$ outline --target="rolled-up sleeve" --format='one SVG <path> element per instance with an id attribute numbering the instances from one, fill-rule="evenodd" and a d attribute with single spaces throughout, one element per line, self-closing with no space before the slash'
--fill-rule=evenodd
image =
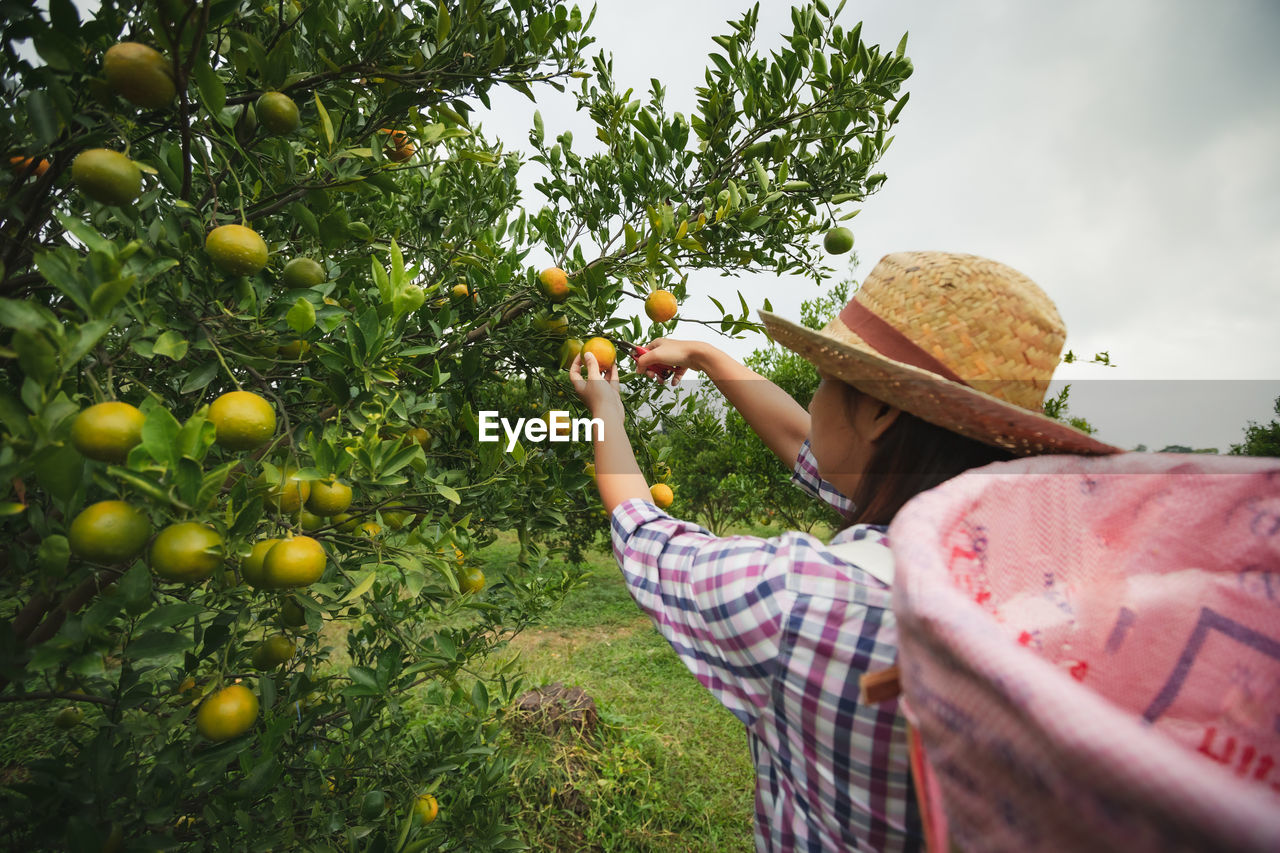
<path id="1" fill-rule="evenodd" d="M 822 544 L 804 534 L 790 533 L 771 539 L 743 536 L 719 538 L 695 523 L 675 519 L 648 502 L 633 499 L 616 507 L 611 521 L 614 553 L 634 600 L 649 616 L 698 680 L 745 724 L 750 725 L 770 699 L 781 639 L 795 597 L 786 584 L 787 567 L 802 551 Z"/>
<path id="2" fill-rule="evenodd" d="M 853 503 L 830 483 L 822 479 L 819 474 L 816 460 L 813 455 L 809 441 L 807 438 L 802 445 L 793 466 L 791 478 L 792 483 L 804 491 L 828 504 L 841 514 L 846 516 L 853 510 Z"/>

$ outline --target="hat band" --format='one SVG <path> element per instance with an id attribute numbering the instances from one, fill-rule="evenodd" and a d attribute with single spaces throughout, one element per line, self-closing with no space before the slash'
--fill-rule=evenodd
<path id="1" fill-rule="evenodd" d="M 838 317 L 843 324 L 882 356 L 928 371 L 955 382 L 968 386 L 968 384 L 942 363 L 881 318 L 854 299 L 849 301 Z"/>

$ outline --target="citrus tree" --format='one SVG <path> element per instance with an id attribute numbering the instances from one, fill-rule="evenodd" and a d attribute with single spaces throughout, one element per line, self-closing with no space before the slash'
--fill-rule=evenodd
<path id="1" fill-rule="evenodd" d="M 693 270 L 775 270 L 823 277 L 824 235 L 885 180 L 873 170 L 906 97 L 899 90 L 912 68 L 903 51 L 869 46 L 820 1 L 796 10 L 782 45 L 761 57 L 752 10 L 717 37 L 695 115 L 668 112 L 660 82 L 642 98 L 617 88 L 608 56 L 587 57 L 589 15 L 547 0 L 247 4 L 238 0 L 106 2 L 93 13 L 59 0 L 5 6 L 0 140 L 12 171 L 0 200 L 0 484 L 0 523 L 11 544 L 0 563 L 0 702 L 49 715 L 64 734 L 2 791 L 5 837 L 26 849 L 160 849 L 188 843 L 220 849 L 510 849 L 521 843 L 508 813 L 506 760 L 494 743 L 520 677 L 483 659 L 559 601 L 576 580 L 556 551 L 598 519 L 584 443 L 479 442 L 478 412 L 496 408 L 509 419 L 571 406 L 561 365 L 578 344 L 602 353 L 614 335 L 636 340 L 673 328 Z M 498 86 L 531 96 L 570 88 L 598 130 L 588 151 L 535 119 L 527 162 L 484 135 L 476 116 Z M 523 557 L 499 578 L 486 578 L 471 556 L 501 530 L 518 531 Z M 673 413 L 647 382 L 627 382 L 637 437 Z M 692 318 L 738 335 L 753 326 L 746 301 L 728 292 L 716 317 Z M 525 209 L 516 180 L 522 168 L 534 169 L 543 200 Z"/>

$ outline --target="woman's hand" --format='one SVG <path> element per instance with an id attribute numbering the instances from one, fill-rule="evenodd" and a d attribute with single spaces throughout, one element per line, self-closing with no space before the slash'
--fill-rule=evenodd
<path id="1" fill-rule="evenodd" d="M 700 342 L 661 338 L 657 338 L 646 346 L 647 352 L 635 359 L 635 368 L 637 373 L 646 373 L 664 366 L 672 368 L 670 379 L 672 386 L 676 386 L 683 378 L 688 369 L 701 370 L 701 357 L 709 345 Z"/>
<path id="2" fill-rule="evenodd" d="M 617 364 L 612 365 L 606 374 L 602 374 L 594 354 L 589 352 L 575 357 L 569 368 L 570 378 L 574 389 L 593 416 L 599 416 L 601 413 L 616 408 L 619 412 L 622 408 Z M 585 378 L 582 374 L 584 364 L 587 371 Z"/>

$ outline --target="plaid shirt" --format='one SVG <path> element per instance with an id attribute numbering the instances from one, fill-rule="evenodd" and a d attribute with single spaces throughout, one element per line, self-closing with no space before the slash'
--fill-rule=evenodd
<path id="1" fill-rule="evenodd" d="M 743 536 L 717 538 L 698 525 L 673 518 L 646 501 L 630 500 L 616 508 L 611 522 L 614 551 L 632 595 L 701 683 L 745 725 L 756 771 L 755 842 L 757 851 L 917 850 L 924 844 L 910 776 L 905 724 L 896 700 L 874 705 L 858 704 L 860 675 L 895 664 L 898 640 L 889 588 L 863 570 L 836 557 L 816 537 L 793 531 L 771 539 Z M 845 512 L 850 503 L 819 476 L 807 441 L 800 451 L 792 475 L 793 483 Z M 838 533 L 831 544 L 869 538 L 888 545 L 884 526 L 858 525 Z"/>

